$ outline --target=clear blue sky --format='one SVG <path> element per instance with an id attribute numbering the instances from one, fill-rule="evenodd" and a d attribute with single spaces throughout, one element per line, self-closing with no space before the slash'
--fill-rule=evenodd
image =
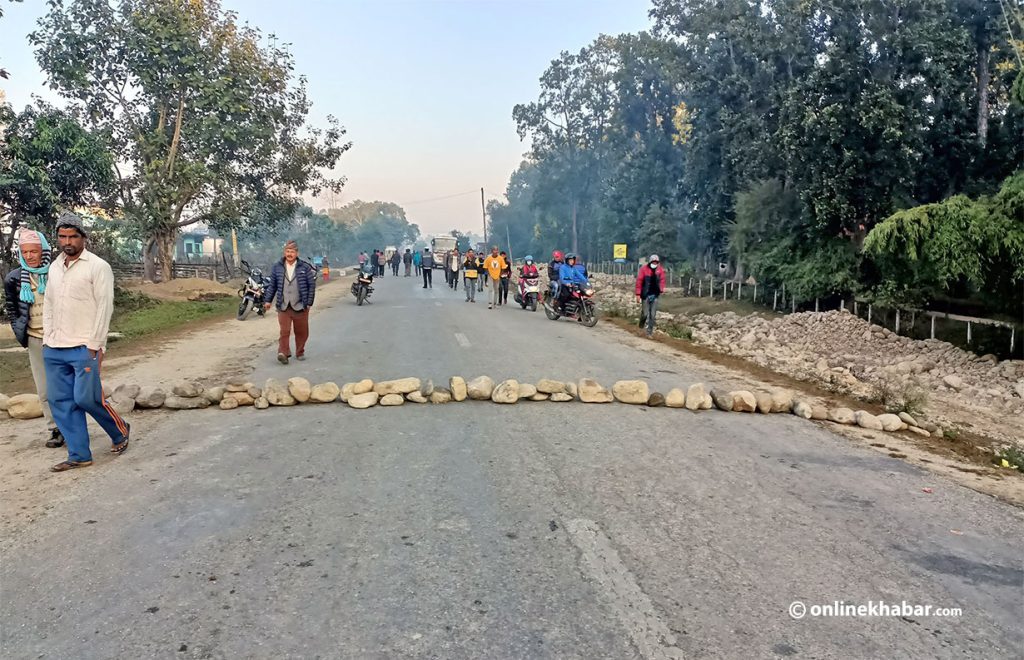
<path id="1" fill-rule="evenodd" d="M 308 77 L 313 123 L 319 123 L 329 113 L 340 119 L 354 145 L 338 166 L 349 181 L 337 204 L 354 199 L 380 199 L 404 204 L 410 218 L 427 234 L 458 228 L 480 232 L 479 193 L 428 203 L 413 202 L 485 188 L 488 198 L 500 196 L 527 146 L 519 141 L 511 115 L 512 105 L 537 98 L 539 75 L 562 50 L 577 51 L 599 35 L 647 30 L 649 0 L 412 0 L 401 2 L 390 0 L 222 0 L 225 7 L 237 11 L 241 19 L 291 44 L 298 72 Z M 26 37 L 46 7 L 44 0 L 27 0 L 23 3 L 5 4 L 5 16 L 0 21 L 0 60 L 12 78 L 1 82 L 10 102 L 18 109 L 30 102 L 32 93 L 57 100 L 47 92 Z"/>

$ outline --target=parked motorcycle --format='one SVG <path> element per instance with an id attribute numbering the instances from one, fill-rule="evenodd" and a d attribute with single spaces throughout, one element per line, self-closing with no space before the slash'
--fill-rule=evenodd
<path id="1" fill-rule="evenodd" d="M 244 259 L 241 263 L 244 270 L 248 273 L 248 277 L 237 293 L 241 299 L 238 309 L 237 320 L 245 320 L 253 310 L 260 316 L 264 316 L 264 294 L 270 283 L 269 278 L 264 276 L 261 270 L 257 267 L 251 267 Z"/>
<path id="2" fill-rule="evenodd" d="M 562 317 L 574 320 L 587 327 L 594 327 L 598 321 L 596 305 L 593 300 L 594 290 L 590 287 L 584 288 L 576 284 L 564 286 L 570 286 L 570 295 L 562 307 L 558 307 L 558 298 L 549 298 L 544 301 L 544 307 L 547 318 L 554 321 Z"/>
<path id="3" fill-rule="evenodd" d="M 357 305 L 360 306 L 365 302 L 369 303 L 368 299 L 373 291 L 372 283 L 373 279 L 373 272 L 369 265 L 366 265 L 358 271 L 356 279 L 353 283 L 351 289 L 351 293 L 356 299 Z"/>
<path id="4" fill-rule="evenodd" d="M 525 310 L 528 306 L 534 313 L 537 309 L 540 288 L 539 283 L 539 277 L 520 277 L 518 281 L 518 286 L 514 296 L 515 301 Z"/>

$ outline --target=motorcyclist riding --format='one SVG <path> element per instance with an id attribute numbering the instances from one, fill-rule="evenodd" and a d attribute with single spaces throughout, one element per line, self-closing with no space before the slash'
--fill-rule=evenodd
<path id="1" fill-rule="evenodd" d="M 519 278 L 535 278 L 539 277 L 539 271 L 533 259 L 532 255 L 526 255 L 523 266 L 520 267 L 519 274 Z"/>
<path id="2" fill-rule="evenodd" d="M 548 266 L 548 274 L 550 289 L 549 294 L 552 300 L 556 300 L 558 296 L 559 287 L 560 269 L 564 264 L 562 251 L 557 250 L 552 251 L 552 260 Z"/>
<path id="3" fill-rule="evenodd" d="M 576 254 L 570 253 L 565 256 L 565 263 L 562 264 L 559 270 L 559 286 L 557 302 L 559 308 L 562 308 L 570 296 L 573 285 L 588 286 L 589 282 L 583 266 L 576 263 Z"/>

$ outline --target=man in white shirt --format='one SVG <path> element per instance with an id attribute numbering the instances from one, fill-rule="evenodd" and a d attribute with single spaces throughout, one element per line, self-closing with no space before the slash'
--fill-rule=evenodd
<path id="1" fill-rule="evenodd" d="M 48 396 L 53 416 L 67 444 L 69 459 L 51 467 L 51 471 L 60 472 L 93 464 L 85 413 L 93 417 L 113 440 L 112 453 L 121 454 L 128 448 L 131 427 L 106 403 L 100 378 L 100 368 L 113 308 L 114 287 L 112 270 L 107 262 L 85 249 L 86 232 L 80 218 L 72 213 L 65 213 L 57 221 L 58 243 L 61 253 L 51 265 L 44 304 L 43 333 L 43 357 L 46 369 Z"/>

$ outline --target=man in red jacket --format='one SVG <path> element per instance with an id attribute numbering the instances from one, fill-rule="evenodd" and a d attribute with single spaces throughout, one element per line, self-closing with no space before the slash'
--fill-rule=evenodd
<path id="1" fill-rule="evenodd" d="M 638 302 L 642 303 L 641 316 L 641 324 L 646 317 L 646 336 L 651 338 L 655 325 L 658 297 L 665 291 L 666 281 L 664 269 L 660 269 L 660 261 L 658 255 L 652 254 L 649 259 L 648 263 L 639 270 L 635 288 L 635 292 Z"/>

